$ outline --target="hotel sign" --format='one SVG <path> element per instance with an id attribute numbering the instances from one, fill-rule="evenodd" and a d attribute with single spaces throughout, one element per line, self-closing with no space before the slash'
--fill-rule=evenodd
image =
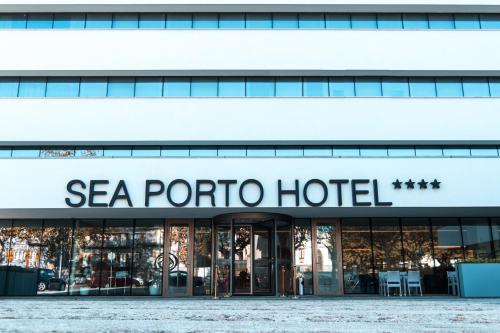
<path id="1" fill-rule="evenodd" d="M 160 199 L 163 207 L 231 207 L 235 206 L 258 207 L 266 196 L 270 196 L 276 203 L 278 207 L 283 207 L 285 198 L 291 198 L 296 207 L 302 206 L 317 207 L 331 207 L 332 204 L 326 204 L 329 196 L 333 196 L 337 199 L 330 202 L 336 207 L 342 207 L 348 195 L 353 207 L 386 207 L 394 205 L 391 201 L 383 200 L 379 188 L 379 181 L 375 179 L 310 179 L 306 181 L 300 181 L 296 179 L 285 181 L 292 186 L 285 186 L 284 179 L 277 179 L 275 184 L 265 184 L 257 179 L 248 179 L 241 181 L 233 179 L 198 179 L 191 181 L 179 178 L 168 181 L 153 179 L 145 179 L 142 194 L 129 191 L 126 180 L 120 180 L 114 184 L 106 179 L 96 179 L 88 180 L 74 179 L 69 181 L 66 186 L 67 194 L 65 201 L 66 205 L 73 208 L 84 207 L 113 207 L 117 204 L 133 207 L 150 207 L 152 200 Z M 440 183 L 436 180 L 429 182 L 422 179 L 419 183 L 411 180 L 402 181 L 398 179 L 392 182 L 393 190 L 434 189 L 440 189 Z M 202 200 L 210 203 L 202 205 Z"/>

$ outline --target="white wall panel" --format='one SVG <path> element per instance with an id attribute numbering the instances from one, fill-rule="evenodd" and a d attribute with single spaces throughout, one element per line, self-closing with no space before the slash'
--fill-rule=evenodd
<path id="1" fill-rule="evenodd" d="M 61 144 L 95 143 L 114 144 L 148 144 L 245 143 L 406 143 L 500 143 L 500 99 L 496 98 L 147 98 L 125 99 L 116 98 L 88 99 L 0 99 L 0 143 L 5 144 L 40 144 L 44 143 Z"/>
<path id="2" fill-rule="evenodd" d="M 330 74 L 355 75 L 498 75 L 500 71 L 500 44 L 491 41 L 500 40 L 500 31 L 429 31 L 284 30 L 158 30 L 154 31 L 138 30 L 66 30 L 62 31 L 46 30 L 1 30 L 0 37 L 3 46 L 0 55 L 0 75 L 214 75 L 326 75 Z"/>
<path id="3" fill-rule="evenodd" d="M 179 216 L 186 214 L 211 216 L 221 210 L 255 211 L 260 210 L 292 213 L 303 208 L 309 216 L 339 213 L 343 209 L 358 210 L 368 215 L 382 212 L 387 215 L 405 208 L 403 216 L 412 216 L 412 209 L 431 210 L 455 214 L 464 208 L 474 208 L 477 215 L 493 211 L 499 212 L 500 200 L 500 178 L 498 174 L 500 158 L 473 158 L 435 159 L 430 158 L 396 159 L 381 158 L 363 159 L 314 158 L 204 158 L 200 159 L 184 158 L 159 158 L 113 159 L 103 158 L 99 159 L 6 159 L 0 165 L 0 217 L 27 216 L 36 212 L 46 216 L 79 217 L 94 213 L 98 216 L 133 216 L 135 210 L 139 210 L 145 218 L 150 210 L 161 216 Z M 150 179 L 162 180 L 166 187 L 173 179 L 184 178 L 194 190 L 191 199 L 184 208 L 174 208 L 168 202 L 165 192 L 151 198 L 149 207 L 145 207 L 145 180 Z M 328 184 L 328 197 L 321 207 L 311 208 L 304 199 L 303 188 L 306 182 L 314 177 L 328 183 L 330 179 L 349 179 L 351 183 L 342 186 L 343 206 L 339 206 L 336 186 Z M 129 208 L 125 200 L 118 200 L 112 208 L 88 208 L 89 182 L 93 180 L 109 180 L 109 185 L 97 185 L 94 190 L 108 193 L 95 196 L 95 203 L 109 203 L 119 181 L 125 181 L 133 207 Z M 219 180 L 224 179 L 238 180 L 229 190 L 229 208 L 225 204 L 225 188 L 221 185 L 216 186 L 214 208 L 207 196 L 202 196 L 197 207 L 195 203 L 195 184 L 197 179 Z M 249 178 L 260 180 L 264 190 L 263 199 L 257 207 L 245 207 L 239 199 L 238 190 L 241 182 Z M 67 192 L 67 183 L 75 178 L 86 182 L 86 189 L 74 188 L 85 193 L 87 200 L 82 208 L 69 208 L 65 201 L 66 197 L 73 203 L 79 202 L 78 197 Z M 401 189 L 394 189 L 392 183 L 397 179 L 404 182 L 411 179 L 418 182 L 422 179 L 429 182 L 437 179 L 440 183 L 440 189 L 432 189 L 430 183 L 427 189 L 420 189 L 416 183 L 414 189 L 409 189 L 403 184 Z M 279 207 L 277 181 L 282 180 L 283 188 L 291 189 L 296 178 L 299 182 L 299 207 L 295 205 L 294 196 L 286 195 Z M 357 201 L 370 202 L 368 207 L 355 206 L 352 193 L 352 179 L 368 179 L 370 184 L 357 185 L 356 190 L 367 190 L 366 194 L 357 194 Z M 308 196 L 311 201 L 320 201 L 324 194 L 319 185 L 309 187 Z M 184 200 L 186 192 L 183 186 L 172 187 L 171 196 L 178 202 Z M 244 195 L 247 201 L 255 201 L 259 194 L 256 186 L 245 187 Z M 392 202 L 392 206 L 376 207 L 373 182 L 376 178 L 378 185 L 379 201 Z"/>
<path id="4" fill-rule="evenodd" d="M 290 11 L 375 11 L 414 11 L 427 12 L 432 11 L 436 12 L 491 11 L 497 11 L 500 4 L 499 0 L 372 0 L 312 0 L 308 1 L 300 0 L 222 0 L 215 1 L 211 0 L 150 0 L 146 3 L 136 0 L 108 0 L 104 2 L 100 0 L 3 0 L 0 9 L 4 11 L 42 11 L 46 10 L 63 11 L 148 11 L 157 10 L 180 11 Z"/>

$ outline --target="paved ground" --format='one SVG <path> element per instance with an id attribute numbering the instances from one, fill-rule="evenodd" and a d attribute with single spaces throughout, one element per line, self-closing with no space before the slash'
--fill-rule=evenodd
<path id="1" fill-rule="evenodd" d="M 424 298 L 375 298 L 355 297 L 303 299 L 299 300 L 267 298 L 226 299 L 215 301 L 208 299 L 114 298 L 71 298 L 43 297 L 41 298 L 0 298 L 0 332 L 86 332 L 254 332 L 455 332 L 500 332 L 500 299 Z"/>

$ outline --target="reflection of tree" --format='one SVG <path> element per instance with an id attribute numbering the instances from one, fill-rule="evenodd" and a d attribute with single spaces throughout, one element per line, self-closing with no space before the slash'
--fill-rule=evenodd
<path id="1" fill-rule="evenodd" d="M 354 265 L 359 268 L 359 273 L 368 273 L 371 269 L 371 255 L 370 232 L 368 227 L 362 227 L 344 226 L 342 234 L 343 262 L 347 270 L 352 270 Z"/>
<path id="2" fill-rule="evenodd" d="M 294 229 L 294 249 L 297 250 L 300 248 L 305 248 L 307 244 L 311 241 L 311 232 L 309 227 L 296 225 Z"/>
<path id="3" fill-rule="evenodd" d="M 170 228 L 170 242 L 171 252 L 179 257 L 179 262 L 186 263 L 188 254 L 188 246 L 189 228 L 187 227 L 175 226 Z M 174 248 L 177 244 L 177 252 L 176 254 Z"/>
<path id="4" fill-rule="evenodd" d="M 335 260 L 336 256 L 336 231 L 334 225 L 317 225 L 317 242 L 325 247 L 328 251 L 332 260 Z"/>
<path id="5" fill-rule="evenodd" d="M 402 260 L 401 253 L 401 236 L 399 231 L 399 227 L 389 226 L 373 226 L 373 238 L 375 257 L 375 267 L 380 271 L 399 268 L 399 264 Z"/>
<path id="6" fill-rule="evenodd" d="M 230 249 L 231 239 L 230 230 L 228 229 L 218 229 L 217 232 L 217 243 L 218 251 L 221 255 L 220 258 L 225 259 L 229 259 L 231 255 L 231 247 Z"/>
<path id="7" fill-rule="evenodd" d="M 243 252 L 251 242 L 250 235 L 250 231 L 246 228 L 238 228 L 240 229 L 235 232 L 235 242 L 234 247 L 235 253 L 235 257 L 236 255 L 241 258 L 243 257 Z"/>
<path id="8" fill-rule="evenodd" d="M 429 263 L 423 262 L 427 259 L 432 260 L 432 254 L 430 240 L 430 236 L 429 231 L 427 227 L 420 227 L 417 226 L 413 227 L 409 227 L 407 231 L 403 227 L 403 235 L 405 260 L 408 264 L 407 270 L 416 269 L 429 268 Z"/>
<path id="9" fill-rule="evenodd" d="M 0 264 L 6 262 L 6 258 L 8 245 L 10 240 L 10 236 L 11 228 L 9 227 L 3 227 L 5 228 L 0 228 Z"/>

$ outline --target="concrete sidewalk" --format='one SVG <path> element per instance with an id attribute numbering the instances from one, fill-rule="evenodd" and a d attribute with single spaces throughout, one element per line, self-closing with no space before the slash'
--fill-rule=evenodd
<path id="1" fill-rule="evenodd" d="M 141 297 L 132 298 L 128 297 L 41 297 L 37 298 L 0 298 L 0 332 L 203 332 L 403 332 L 500 332 L 500 299 L 465 299 L 445 297 L 405 298 L 355 297 L 323 298 L 307 298 L 299 300 L 272 298 L 233 298 L 214 301 L 208 298 L 173 299 Z"/>

